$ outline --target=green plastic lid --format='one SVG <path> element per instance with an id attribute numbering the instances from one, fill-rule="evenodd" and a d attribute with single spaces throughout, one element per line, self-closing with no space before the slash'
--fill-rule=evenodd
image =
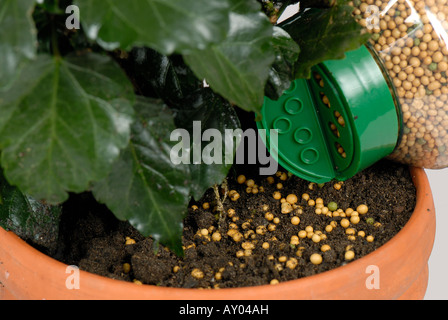
<path id="1" fill-rule="evenodd" d="M 372 53 L 365 45 L 358 49 L 347 53 L 345 59 L 327 61 L 313 67 L 311 79 L 299 79 L 294 81 L 289 89 L 276 101 L 266 98 L 262 110 L 262 120 L 257 123 L 259 129 L 266 129 L 266 144 L 272 154 L 273 148 L 277 152 L 279 164 L 292 173 L 311 182 L 322 183 L 334 180 L 346 180 L 391 153 L 398 143 L 402 126 L 401 113 L 398 103 L 394 98 L 393 86 L 388 84 L 388 78 L 377 63 Z M 269 129 L 276 129 L 278 133 L 278 144 L 271 142 Z"/>

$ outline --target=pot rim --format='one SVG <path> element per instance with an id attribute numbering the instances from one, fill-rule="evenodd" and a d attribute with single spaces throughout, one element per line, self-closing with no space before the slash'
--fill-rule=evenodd
<path id="1" fill-rule="evenodd" d="M 421 168 L 409 167 L 413 181 L 416 187 L 417 197 L 416 205 L 410 219 L 402 229 L 391 239 L 374 251 L 360 258 L 345 265 L 307 277 L 287 281 L 274 285 L 269 284 L 256 286 L 202 290 L 194 288 L 161 287 L 153 285 L 137 285 L 131 282 L 109 278 L 81 270 L 79 275 L 83 284 L 89 283 L 88 287 L 95 288 L 110 293 L 112 286 L 117 298 L 120 293 L 132 291 L 132 296 L 126 296 L 122 299 L 145 299 L 149 295 L 153 298 L 158 295 L 172 299 L 204 299 L 208 300 L 223 299 L 229 299 L 229 297 L 255 297 L 255 291 L 261 291 L 272 299 L 276 299 L 276 295 L 291 285 L 308 287 L 313 283 L 319 283 L 328 278 L 335 278 L 342 272 L 347 273 L 354 272 L 365 265 L 365 261 L 369 260 L 385 252 L 397 242 L 404 241 L 408 234 L 425 219 L 424 213 L 428 211 L 434 213 L 434 207 L 432 195 L 425 171 Z M 52 272 L 56 271 L 65 273 L 68 265 L 53 258 L 41 252 L 25 242 L 12 232 L 6 232 L 15 248 L 23 250 L 25 254 L 34 255 L 33 260 L 38 264 L 45 264 L 47 271 Z M 76 290 L 72 290 L 76 295 Z"/>

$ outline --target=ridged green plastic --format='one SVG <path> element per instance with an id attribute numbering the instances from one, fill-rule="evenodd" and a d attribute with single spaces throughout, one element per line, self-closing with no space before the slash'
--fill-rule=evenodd
<path id="1" fill-rule="evenodd" d="M 388 78 L 377 63 L 373 53 L 365 46 L 346 53 L 346 59 L 326 61 L 314 67 L 310 79 L 299 79 L 294 81 L 289 89 L 276 101 L 266 98 L 262 110 L 262 120 L 257 123 L 259 129 L 266 129 L 267 137 L 266 144 L 268 148 L 276 148 L 279 164 L 290 172 L 306 180 L 318 183 L 322 183 L 334 180 L 345 180 L 390 154 L 395 148 L 400 138 L 401 122 L 401 113 L 398 103 L 394 97 L 393 86 L 388 82 Z M 271 145 L 269 129 L 278 129 L 278 145 Z M 340 125 L 334 112 L 339 112 L 346 124 Z M 324 95 L 328 97 L 330 107 L 322 101 Z M 338 144 L 345 150 L 344 157 L 338 150 Z M 331 129 L 331 124 L 336 125 L 337 131 Z"/>

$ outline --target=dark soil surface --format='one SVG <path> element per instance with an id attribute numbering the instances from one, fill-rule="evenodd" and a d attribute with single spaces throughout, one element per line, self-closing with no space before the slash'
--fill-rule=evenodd
<path id="1" fill-rule="evenodd" d="M 78 265 L 81 269 L 111 278 L 169 287 L 219 288 L 249 286 L 268 284 L 274 279 L 280 282 L 308 276 L 335 268 L 360 258 L 378 248 L 394 236 L 406 224 L 416 204 L 415 190 L 407 167 L 387 161 L 382 161 L 343 183 L 341 190 L 336 190 L 333 183 L 327 183 L 323 186 L 313 185 L 294 176 L 284 181 L 274 175 L 275 183 L 269 184 L 266 178 L 255 175 L 256 170 L 241 172 L 234 168 L 228 178 L 228 190 L 236 190 L 240 196 L 235 202 L 227 198 L 223 204 L 225 210 L 234 209 L 236 214 L 232 217 L 226 215 L 224 223 L 219 227 L 217 205 L 214 192 L 210 189 L 199 203 L 191 203 L 199 209 L 190 209 L 184 223 L 184 234 L 185 258 L 179 258 L 162 246 L 156 247 L 152 239 L 142 237 L 129 223 L 117 221 L 105 207 L 95 202 L 90 194 L 73 195 L 65 206 L 60 229 L 60 246 L 55 258 L 71 265 Z M 325 206 L 330 202 L 335 202 L 344 212 L 348 208 L 356 209 L 359 204 L 366 204 L 369 209 L 367 214 L 359 215 L 361 221 L 348 227 L 355 229 L 355 236 L 350 239 L 340 221 L 345 218 L 339 215 L 315 214 L 316 206 L 311 206 L 301 197 L 305 192 L 313 199 L 322 198 Z M 281 213 L 281 201 L 273 198 L 274 191 L 280 191 L 283 198 L 290 194 L 296 194 L 299 200 L 294 210 L 289 213 Z M 291 244 L 291 238 L 308 226 L 312 226 L 315 233 L 325 234 L 326 238 L 317 243 L 308 237 L 300 238 L 298 244 Z M 241 173 L 265 189 L 255 194 L 246 192 L 247 184 L 238 184 L 235 179 Z M 238 242 L 227 235 L 232 222 L 243 237 Z M 314 253 L 320 253 L 323 259 L 321 264 L 315 265 L 310 262 L 310 256 Z M 348 261 L 344 258 L 348 248 L 355 253 L 355 259 Z M 265 219 L 266 212 L 270 212 L 279 219 L 278 223 Z M 213 241 L 211 235 L 220 228 L 221 241 Z M 338 225 L 329 233 L 324 229 L 334 220 Z M 294 215 L 300 218 L 299 225 L 293 225 L 290 220 Z M 202 278 L 194 277 L 191 272 L 197 268 Z M 130 264 L 130 271 L 126 273 L 123 268 L 124 263 Z M 321 247 L 326 244 L 330 246 L 330 250 L 322 252 Z M 202 209 L 203 202 L 210 203 L 210 209 Z M 206 228 L 209 234 L 205 236 L 197 233 Z M 127 237 L 135 240 L 135 244 L 126 244 Z M 371 243 L 366 240 L 369 234 L 375 238 Z M 283 183 L 283 189 L 277 190 L 277 182 Z M 250 247 L 248 252 L 243 249 L 244 243 Z M 358 231 L 365 231 L 365 237 L 358 235 Z M 269 249 L 263 248 L 262 244 L 268 242 Z M 275 225 L 275 230 L 269 231 L 269 225 Z M 267 231 L 257 233 L 257 227 Z"/>

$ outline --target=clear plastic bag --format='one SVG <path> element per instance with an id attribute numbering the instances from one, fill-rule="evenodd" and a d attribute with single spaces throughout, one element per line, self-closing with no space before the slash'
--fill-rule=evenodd
<path id="1" fill-rule="evenodd" d="M 370 42 L 373 50 L 377 53 L 379 62 L 392 83 L 403 118 L 402 138 L 390 158 L 399 162 L 415 166 L 433 169 L 448 167 L 448 33 L 448 0 L 421 0 L 417 1 L 403 0 L 376 1 L 372 0 L 356 0 L 351 3 L 355 8 L 354 13 L 355 17 L 372 35 Z"/>

